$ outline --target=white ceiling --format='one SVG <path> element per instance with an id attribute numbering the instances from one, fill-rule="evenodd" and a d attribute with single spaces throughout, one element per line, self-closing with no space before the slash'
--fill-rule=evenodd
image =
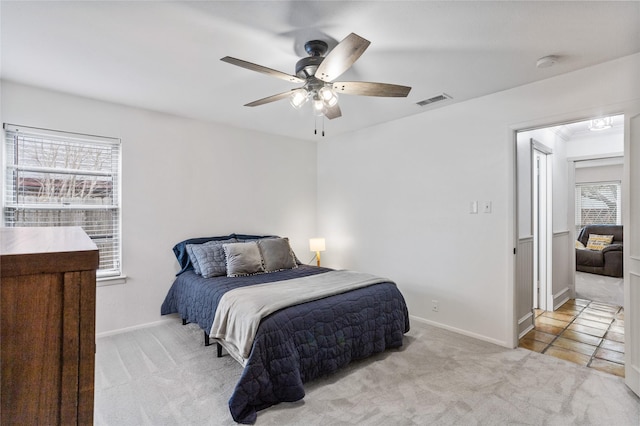
<path id="1" fill-rule="evenodd" d="M 613 127 L 594 131 L 589 129 L 590 120 L 568 123 L 557 126 L 551 127 L 551 129 L 559 134 L 565 141 L 569 141 L 575 138 L 594 137 L 609 135 L 617 135 L 622 139 L 624 136 L 624 115 L 615 115 L 611 117 Z"/>
<path id="2" fill-rule="evenodd" d="M 309 105 L 297 112 L 284 100 L 250 109 L 243 104 L 294 88 L 293 84 L 219 61 L 228 55 L 293 74 L 296 61 L 304 55 L 303 42 L 320 37 L 332 46 L 352 31 L 372 42 L 367 51 L 341 79 L 405 84 L 413 88 L 408 98 L 339 97 L 343 117 L 323 123 L 329 137 L 413 114 L 428 113 L 429 109 L 500 91 L 603 62 L 640 52 L 640 2 L 548 1 L 474 2 L 396 1 L 271 1 L 249 2 L 234 1 L 164 2 L 135 1 L 35 2 L 2 0 L 0 4 L 1 30 L 1 75 L 3 79 L 118 103 L 285 136 L 316 140 L 313 116 Z M 454 98 L 426 108 L 415 103 L 445 91 Z M 536 60 L 546 55 L 559 55 L 559 62 L 551 68 L 537 69 Z"/>

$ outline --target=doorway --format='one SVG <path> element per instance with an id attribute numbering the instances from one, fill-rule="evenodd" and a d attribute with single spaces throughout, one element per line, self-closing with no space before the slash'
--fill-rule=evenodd
<path id="1" fill-rule="evenodd" d="M 576 298 L 576 240 L 581 223 L 576 218 L 576 178 L 581 172 L 576 173 L 577 168 L 583 168 L 597 159 L 617 157 L 621 160 L 624 150 L 624 116 L 614 116 L 609 121 L 618 124 L 608 131 L 598 132 L 589 129 L 589 121 L 579 122 L 518 132 L 516 153 L 518 246 L 516 252 L 516 306 L 518 321 L 518 338 L 526 337 L 524 347 L 619 375 L 624 375 L 624 312 L 621 305 L 613 306 L 598 301 Z M 530 288 L 525 302 L 522 289 L 526 287 Z"/>

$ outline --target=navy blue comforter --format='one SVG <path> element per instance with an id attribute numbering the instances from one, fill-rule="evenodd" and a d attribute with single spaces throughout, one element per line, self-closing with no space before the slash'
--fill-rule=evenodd
<path id="1" fill-rule="evenodd" d="M 274 313 L 263 319 L 256 335 L 249 359 L 229 401 L 229 407 L 234 420 L 241 423 L 255 423 L 257 411 L 284 401 L 297 401 L 304 397 L 303 383 L 334 372 L 355 360 L 365 358 L 388 348 L 402 347 L 403 336 L 409 329 L 408 311 L 403 297 L 393 282 L 374 285 L 287 308 Z M 179 275 L 169 291 L 161 308 L 161 314 L 178 313 L 183 319 L 197 324 L 209 334 L 215 311 L 221 296 L 227 291 L 235 288 L 311 275 L 328 271 L 328 269 L 302 265 L 298 268 L 273 273 L 234 278 L 220 277 L 205 279 L 191 271 Z"/>

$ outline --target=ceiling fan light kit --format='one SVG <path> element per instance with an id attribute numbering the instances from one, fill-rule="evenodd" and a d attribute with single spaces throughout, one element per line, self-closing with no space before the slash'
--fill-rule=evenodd
<path id="1" fill-rule="evenodd" d="M 302 89 L 297 89 L 293 90 L 290 96 L 290 103 L 294 108 L 299 109 L 308 101 L 309 97 L 308 98 L 308 93 L 306 90 Z"/>
<path id="2" fill-rule="evenodd" d="M 258 100 L 244 105 L 253 107 L 287 98 L 294 108 L 299 109 L 311 99 L 314 115 L 323 116 L 331 120 L 342 115 L 338 102 L 338 92 L 351 95 L 387 97 L 406 97 L 412 87 L 384 83 L 364 82 L 335 82 L 334 80 L 348 70 L 370 45 L 369 41 L 355 34 L 351 33 L 328 53 L 328 44 L 321 40 L 310 40 L 305 45 L 305 50 L 310 56 L 301 59 L 295 64 L 296 76 L 292 75 L 256 64 L 228 56 L 221 58 L 222 61 L 254 71 L 259 72 L 294 83 L 303 83 L 302 87 Z"/>
<path id="3" fill-rule="evenodd" d="M 613 126 L 613 117 L 608 116 L 599 118 L 589 120 L 588 130 L 592 131 L 599 131 L 608 129 Z"/>

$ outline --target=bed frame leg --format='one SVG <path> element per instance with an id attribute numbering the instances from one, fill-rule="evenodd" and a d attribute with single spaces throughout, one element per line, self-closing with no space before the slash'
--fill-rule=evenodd
<path id="1" fill-rule="evenodd" d="M 188 324 L 187 320 L 183 318 L 182 319 L 182 325 L 184 325 Z"/>
<path id="2" fill-rule="evenodd" d="M 222 357 L 222 347 L 220 343 L 218 342 L 216 342 L 217 357 L 219 358 Z M 204 333 L 205 346 L 210 346 L 211 344 L 209 335 L 205 332 Z"/>

